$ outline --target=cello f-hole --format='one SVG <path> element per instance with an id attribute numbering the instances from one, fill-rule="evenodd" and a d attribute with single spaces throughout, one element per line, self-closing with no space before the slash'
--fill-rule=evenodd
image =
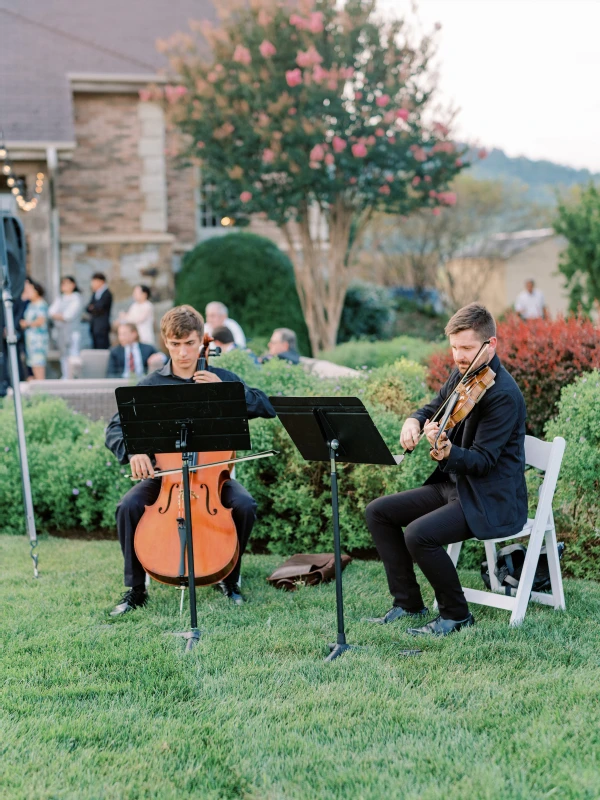
<path id="1" fill-rule="evenodd" d="M 159 508 L 158 513 L 162 514 L 166 514 L 171 504 L 172 496 L 174 489 L 179 487 L 179 483 L 175 483 L 171 485 L 169 491 L 167 504 L 165 508 Z"/>
<path id="2" fill-rule="evenodd" d="M 212 510 L 210 508 L 210 493 L 208 485 L 202 482 L 198 488 L 206 490 L 206 509 L 208 514 L 214 516 L 219 512 L 216 508 Z"/>

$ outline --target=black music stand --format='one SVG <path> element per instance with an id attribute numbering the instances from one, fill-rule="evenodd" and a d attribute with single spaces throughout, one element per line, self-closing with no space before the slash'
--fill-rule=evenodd
<path id="1" fill-rule="evenodd" d="M 244 450 L 251 448 L 244 385 L 240 382 L 222 382 L 222 383 L 124 387 L 119 387 L 115 391 L 126 449 L 129 456 L 137 454 L 182 453 L 182 468 L 188 577 L 182 574 L 180 585 L 189 587 L 191 631 L 180 634 L 187 640 L 186 650 L 191 650 L 201 637 L 197 624 L 197 616 L 190 497 L 189 471 L 197 452 Z M 182 555 L 182 573 L 185 560 Z"/>
<path id="2" fill-rule="evenodd" d="M 325 660 L 332 661 L 352 646 L 347 644 L 344 626 L 341 553 L 339 522 L 338 489 L 336 462 L 396 465 L 402 460 L 391 453 L 362 402 L 355 397 L 269 397 L 280 420 L 305 460 L 310 461 L 331 461 L 331 493 L 336 581 L 337 643 L 329 645 L 331 651 Z"/>

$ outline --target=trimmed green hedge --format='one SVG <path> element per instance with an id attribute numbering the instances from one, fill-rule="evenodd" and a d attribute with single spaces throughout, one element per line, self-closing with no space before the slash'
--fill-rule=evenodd
<path id="1" fill-rule="evenodd" d="M 410 336 L 400 336 L 391 340 L 372 342 L 365 340 L 357 340 L 344 343 L 331 350 L 322 353 L 319 357 L 337 364 L 358 369 L 365 368 L 375 368 L 393 363 L 402 358 L 425 364 L 432 354 L 442 349 L 447 349 L 447 345 L 433 342 Z"/>

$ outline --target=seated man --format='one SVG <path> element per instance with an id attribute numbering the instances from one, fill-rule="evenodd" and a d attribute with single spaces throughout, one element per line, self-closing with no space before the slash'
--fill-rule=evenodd
<path id="1" fill-rule="evenodd" d="M 471 370 L 488 365 L 495 374 L 495 380 L 465 419 L 448 432 L 441 433 L 437 449 L 430 451 L 438 466 L 423 486 L 374 500 L 366 509 L 367 524 L 384 565 L 394 606 L 383 616 L 369 621 L 390 623 L 410 615 L 427 615 L 413 567 L 415 561 L 433 587 L 439 610 L 439 617 L 421 627 L 407 629 L 411 634 L 444 635 L 475 624 L 468 608 L 457 571 L 443 546 L 475 537 L 482 540 L 511 536 L 521 531 L 527 519 L 527 490 L 525 480 L 525 404 L 521 391 L 496 354 L 496 322 L 484 306 L 474 303 L 461 309 L 451 318 L 446 327 L 456 367 L 433 401 L 417 411 L 404 422 L 400 438 L 402 447 L 413 450 L 423 433 L 433 447 L 439 432 L 439 423 L 430 421 L 454 390 L 474 359 Z"/>
<path id="2" fill-rule="evenodd" d="M 224 326 L 217 326 L 212 333 L 214 347 L 220 348 L 222 355 L 233 350 L 240 350 L 250 356 L 253 362 L 258 365 L 259 363 L 258 359 L 254 353 L 247 347 L 241 348 L 236 345 L 233 335 L 228 327 Z"/>
<path id="3" fill-rule="evenodd" d="M 206 315 L 206 322 L 205 329 L 212 337 L 215 328 L 222 326 L 228 327 L 233 335 L 235 344 L 241 348 L 246 347 L 246 338 L 240 325 L 228 316 L 228 308 L 222 302 L 214 301 L 207 304 L 205 311 Z"/>
<path id="4" fill-rule="evenodd" d="M 220 348 L 222 354 L 226 353 L 234 349 L 237 349 L 232 332 L 228 327 L 222 325 L 214 328 L 212 332 L 213 342 L 214 346 Z"/>
<path id="5" fill-rule="evenodd" d="M 147 506 L 155 502 L 160 492 L 161 478 L 154 478 L 153 454 L 136 454 L 129 459 L 125 447 L 119 413 L 111 419 L 106 432 L 106 445 L 122 464 L 130 463 L 132 475 L 143 480 L 133 486 L 121 500 L 116 510 L 117 532 L 124 558 L 124 582 L 128 589 L 117 606 L 111 611 L 111 616 L 119 616 L 135 608 L 146 604 L 145 571 L 135 552 L 134 545 L 135 530 Z M 140 381 L 140 385 L 147 386 L 180 385 L 186 383 L 212 383 L 224 381 L 243 381 L 232 372 L 209 365 L 206 370 L 198 370 L 198 356 L 204 333 L 204 321 L 201 315 L 189 305 L 172 308 L 161 320 L 161 334 L 171 357 L 164 367 Z M 244 487 L 234 479 L 224 482 L 221 492 L 221 502 L 227 508 L 231 508 L 239 543 L 239 556 L 234 570 L 216 587 L 237 606 L 243 603 L 239 585 L 241 560 L 256 518 L 256 502 Z M 270 418 L 276 415 L 265 393 L 244 384 L 248 416 Z"/>
<path id="6" fill-rule="evenodd" d="M 153 345 L 140 343 L 137 327 L 132 323 L 122 323 L 118 325 L 117 333 L 119 344 L 110 348 L 107 374 L 107 378 L 127 378 L 132 375 L 140 377 L 161 367 L 165 362 L 165 357 L 163 353 L 159 353 Z"/>
<path id="7" fill-rule="evenodd" d="M 279 328 L 274 330 L 268 345 L 268 353 L 262 356 L 260 360 L 263 363 L 275 357 L 289 362 L 293 364 L 299 364 L 299 354 L 297 350 L 297 337 L 293 330 L 286 328 Z"/>

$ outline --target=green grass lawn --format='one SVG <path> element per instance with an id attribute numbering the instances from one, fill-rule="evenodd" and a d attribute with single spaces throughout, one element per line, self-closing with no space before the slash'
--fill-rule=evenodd
<path id="1" fill-rule="evenodd" d="M 111 798 L 198 798 L 262 800 L 340 798 L 381 799 L 600 798 L 600 586 L 590 582 L 566 582 L 567 614 L 534 605 L 520 629 L 508 629 L 508 613 L 474 606 L 477 626 L 444 640 L 420 642 L 424 654 L 409 658 L 398 653 L 415 642 L 403 632 L 408 624 L 387 627 L 369 626 L 360 619 L 390 607 L 380 563 L 353 562 L 344 573 L 348 640 L 370 646 L 325 665 L 323 658 L 335 633 L 334 585 L 283 593 L 266 586 L 265 577 L 281 559 L 257 556 L 246 558 L 243 587 L 251 601 L 244 608 L 232 608 L 211 589 L 199 590 L 199 623 L 204 633 L 197 649 L 186 655 L 183 641 L 165 634 L 187 626 L 187 616 L 179 620 L 177 590 L 153 584 L 149 606 L 111 624 L 106 613 L 119 597 L 121 561 L 117 542 L 44 539 L 39 543 L 41 578 L 34 582 L 25 539 L 0 536 L 1 585 L 0 793 L 3 798 Z M 476 574 L 464 576 L 477 586 Z"/>

